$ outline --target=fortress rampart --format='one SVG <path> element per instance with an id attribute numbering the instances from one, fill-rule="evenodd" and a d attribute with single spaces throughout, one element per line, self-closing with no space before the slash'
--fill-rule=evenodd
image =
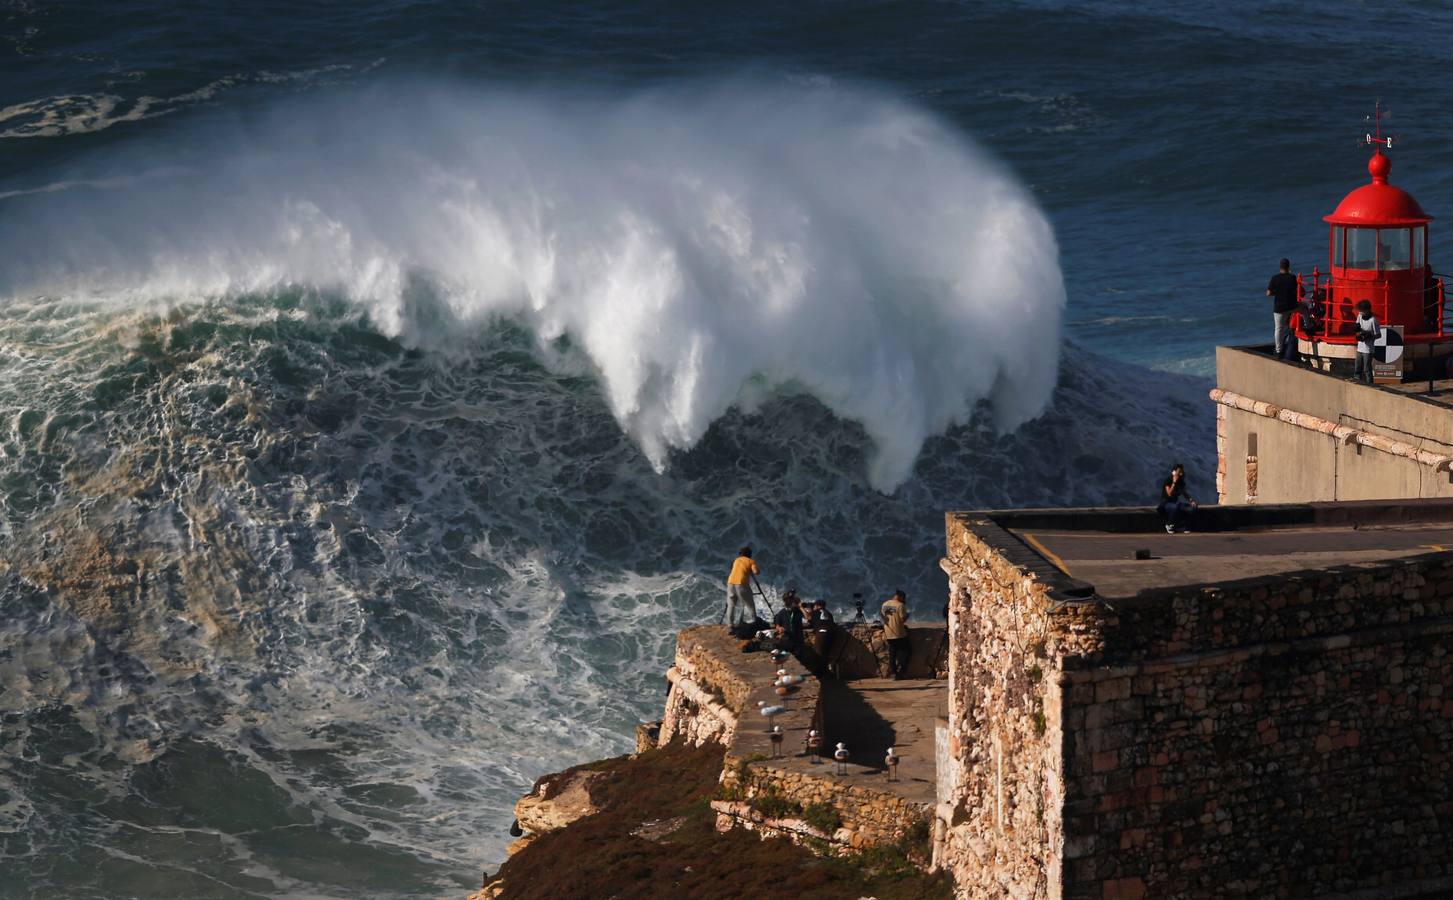
<path id="1" fill-rule="evenodd" d="M 1256 536 L 1276 553 L 1244 558 L 1217 548 L 1242 546 L 1235 528 L 1218 535 L 1164 536 L 1137 532 L 1133 514 L 949 514 L 946 568 L 951 580 L 950 711 L 940 770 L 935 862 L 951 868 L 962 894 L 975 897 L 1415 896 L 1453 887 L 1453 561 L 1419 530 L 1388 531 L 1371 547 L 1358 527 L 1325 527 Z M 1156 543 L 1204 556 L 1199 573 L 1169 555 L 1144 562 L 1160 589 L 1141 589 L 1133 572 L 1117 580 L 1107 574 L 1136 566 L 1132 550 Z M 1344 565 L 1323 566 L 1321 553 L 1353 539 Z M 1375 516 L 1377 509 L 1330 509 L 1324 519 Z M 1294 515 L 1295 508 L 1269 508 L 1268 522 Z M 1108 573 L 1095 585 L 1075 578 L 1081 571 Z M 1204 544 L 1172 543 L 1182 537 L 1205 537 Z"/>

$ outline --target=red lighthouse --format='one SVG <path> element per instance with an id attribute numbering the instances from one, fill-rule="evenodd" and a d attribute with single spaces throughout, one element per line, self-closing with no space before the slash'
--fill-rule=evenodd
<path id="1" fill-rule="evenodd" d="M 1392 162 L 1382 151 L 1392 146 L 1393 138 L 1381 135 L 1380 122 L 1376 134 L 1366 135 L 1366 142 L 1377 147 L 1367 166 L 1372 181 L 1350 192 L 1324 221 L 1329 223 L 1329 265 L 1327 275 L 1314 268 L 1310 286 L 1301 278 L 1311 315 L 1303 315 L 1296 329 L 1300 352 L 1322 370 L 1350 374 L 1356 349 L 1355 323 L 1357 302 L 1368 299 L 1381 324 L 1401 332 L 1404 351 L 1395 361 L 1405 377 L 1446 377 L 1448 356 L 1453 355 L 1453 333 L 1444 327 L 1444 282 L 1433 273 L 1428 257 L 1428 225 L 1432 219 L 1410 193 L 1389 183 Z"/>

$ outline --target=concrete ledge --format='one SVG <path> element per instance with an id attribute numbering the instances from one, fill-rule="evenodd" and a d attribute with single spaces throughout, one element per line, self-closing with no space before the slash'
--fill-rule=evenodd
<path id="1" fill-rule="evenodd" d="M 1300 504 L 1208 505 L 1199 508 L 1195 522 L 1197 531 L 1232 531 L 1294 526 L 1342 527 L 1358 528 L 1425 523 L 1453 523 L 1453 498 L 1397 500 L 1335 501 Z M 1154 533 L 1163 530 L 1164 521 L 1155 507 L 995 510 L 953 513 L 988 544 L 1013 550 L 1004 556 L 1017 563 L 1024 553 L 1040 555 L 1003 529 L 1030 529 L 1124 533 Z M 1040 557 L 1039 562 L 1024 567 L 1038 574 L 1047 561 Z"/>

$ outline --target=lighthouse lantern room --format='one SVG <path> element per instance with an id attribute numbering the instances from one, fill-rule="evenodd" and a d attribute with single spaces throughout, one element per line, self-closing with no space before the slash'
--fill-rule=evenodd
<path id="1" fill-rule="evenodd" d="M 1433 272 L 1428 255 L 1428 229 L 1432 219 L 1409 192 L 1388 183 L 1392 165 L 1384 150 L 1392 148 L 1393 138 L 1382 134 L 1379 108 L 1376 131 L 1365 136 L 1366 143 L 1377 147 L 1367 166 L 1372 181 L 1350 192 L 1324 221 L 1329 222 L 1329 266 L 1325 274 L 1315 267 L 1310 276 L 1298 275 L 1304 306 L 1295 328 L 1302 357 L 1324 371 L 1351 374 L 1356 351 L 1356 304 L 1367 299 L 1382 325 L 1400 331 L 1404 352 L 1397 358 L 1403 378 L 1447 378 L 1449 358 L 1453 356 L 1453 333 L 1445 323 L 1444 280 Z"/>

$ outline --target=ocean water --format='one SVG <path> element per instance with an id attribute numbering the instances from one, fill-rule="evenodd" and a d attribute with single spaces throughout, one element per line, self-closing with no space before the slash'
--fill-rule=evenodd
<path id="1" fill-rule="evenodd" d="M 1207 397 L 1215 344 L 1266 340 L 1265 280 L 1283 254 L 1307 271 L 1326 253 L 1322 216 L 1365 178 L 1364 117 L 1381 97 L 1398 136 L 1393 177 L 1437 216 L 1450 198 L 1449 90 L 1436 75 L 1453 51 L 1453 10 L 1433 4 L 1043 2 L 748 5 L 352 3 L 293 6 L 0 3 L 0 897 L 395 897 L 461 894 L 502 859 L 513 802 L 539 774 L 630 748 L 634 723 L 659 711 L 675 630 L 719 615 L 724 571 L 739 543 L 754 542 L 772 595 L 791 585 L 836 605 L 905 587 L 917 616 L 936 618 L 946 587 L 937 569 L 945 508 L 1145 503 L 1161 470 L 1180 459 L 1203 498 L 1213 493 L 1214 421 Z M 1434 266 L 1450 247 L 1433 223 Z"/>

